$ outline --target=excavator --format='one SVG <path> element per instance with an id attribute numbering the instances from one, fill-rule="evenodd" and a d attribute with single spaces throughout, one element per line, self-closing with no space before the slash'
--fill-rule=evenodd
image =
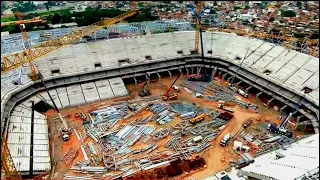
<path id="1" fill-rule="evenodd" d="M 145 82 L 141 84 L 140 83 L 140 88 L 142 85 L 142 89 L 139 93 L 139 96 L 142 97 L 148 96 L 152 94 L 151 93 L 150 91 L 146 89 L 148 82 L 147 80 L 146 82 Z"/>
<path id="2" fill-rule="evenodd" d="M 169 94 L 172 89 L 172 87 L 173 87 L 175 83 L 178 79 L 182 73 L 183 72 L 180 72 L 176 79 L 174 81 L 168 89 L 165 95 L 162 96 L 162 98 L 164 101 L 177 99 L 178 97 L 178 95 L 173 93 L 171 94 Z M 177 86 L 174 86 L 177 88 L 173 88 L 176 89 L 174 90 L 178 92 L 178 90 Z"/>

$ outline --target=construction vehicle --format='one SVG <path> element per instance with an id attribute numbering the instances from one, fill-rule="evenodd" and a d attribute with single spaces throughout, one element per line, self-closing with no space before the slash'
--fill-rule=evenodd
<path id="1" fill-rule="evenodd" d="M 274 122 L 273 124 L 268 124 L 267 128 L 266 129 L 271 132 L 284 135 L 290 138 L 294 135 L 292 133 L 289 129 L 285 128 L 285 127 L 288 122 L 292 117 L 292 114 L 294 113 L 290 113 L 283 121 L 280 125 L 281 126 L 277 126 Z"/>
<path id="2" fill-rule="evenodd" d="M 253 123 L 253 120 L 251 119 L 249 119 L 245 121 L 243 125 L 244 128 L 247 128 L 249 126 L 251 126 L 249 125 Z"/>
<path id="3" fill-rule="evenodd" d="M 173 93 L 171 94 L 169 94 L 171 90 L 175 83 L 181 75 L 183 73 L 181 72 L 180 72 L 176 79 L 174 81 L 168 89 L 165 95 L 162 96 L 162 98 L 164 101 L 177 99 L 178 97 L 177 95 Z"/>
<path id="4" fill-rule="evenodd" d="M 224 120 L 227 121 L 233 118 L 233 115 L 227 112 L 222 112 L 224 113 L 220 113 L 218 117 L 219 118 Z"/>
<path id="5" fill-rule="evenodd" d="M 173 85 L 172 88 L 174 90 L 177 92 L 180 92 L 180 90 L 178 86 Z"/>
<path id="6" fill-rule="evenodd" d="M 218 106 L 219 109 L 222 109 L 229 112 L 233 113 L 235 111 L 233 109 L 225 106 L 224 103 L 219 103 Z"/>
<path id="7" fill-rule="evenodd" d="M 227 133 L 222 140 L 221 139 L 220 145 L 224 147 L 228 145 L 230 143 L 232 135 L 231 137 L 231 133 Z"/>
<path id="8" fill-rule="evenodd" d="M 202 114 L 198 116 L 189 120 L 190 123 L 194 125 L 195 124 L 199 122 L 200 122 L 205 119 L 205 114 Z"/>
<path id="9" fill-rule="evenodd" d="M 244 97 L 247 98 L 248 98 L 249 94 L 248 96 L 248 93 L 247 93 L 241 89 L 238 89 L 237 93 L 238 91 L 238 95 L 239 94 Z"/>
<path id="10" fill-rule="evenodd" d="M 142 97 L 148 96 L 152 94 L 151 93 L 150 91 L 146 89 L 148 81 L 147 83 L 147 81 L 143 83 L 142 84 L 142 89 L 139 93 L 139 96 Z"/>

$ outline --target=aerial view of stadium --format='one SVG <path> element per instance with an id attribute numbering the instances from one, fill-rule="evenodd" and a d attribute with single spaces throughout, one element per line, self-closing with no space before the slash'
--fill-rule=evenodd
<path id="1" fill-rule="evenodd" d="M 64 179 L 68 180 L 113 179 L 173 179 L 200 180 L 245 180 L 249 179 L 274 180 L 319 180 L 319 2 L 313 1 L 113 1 L 1 1 L 1 179 L 15 180 L 22 179 Z"/>

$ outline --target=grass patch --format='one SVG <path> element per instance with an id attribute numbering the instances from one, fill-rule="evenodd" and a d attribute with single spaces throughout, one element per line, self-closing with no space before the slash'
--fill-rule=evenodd
<path id="1" fill-rule="evenodd" d="M 1 17 L 1 22 L 8 22 L 12 21 L 16 21 L 18 20 L 14 17 Z"/>

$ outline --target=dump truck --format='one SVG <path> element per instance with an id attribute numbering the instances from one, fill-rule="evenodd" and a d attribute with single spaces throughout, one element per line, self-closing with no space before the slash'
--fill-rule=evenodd
<path id="1" fill-rule="evenodd" d="M 227 112 L 222 112 L 224 113 L 219 113 L 221 114 L 217 117 L 224 120 L 227 121 L 233 118 L 233 115 Z"/>
<path id="2" fill-rule="evenodd" d="M 231 139 L 231 133 L 227 133 L 222 140 L 221 139 L 220 145 L 224 147 L 228 145 Z"/>
<path id="3" fill-rule="evenodd" d="M 223 103 L 219 103 L 218 106 L 219 109 L 222 109 L 229 112 L 233 113 L 235 111 L 233 109 L 225 106 L 224 105 Z"/>
<path id="4" fill-rule="evenodd" d="M 202 121 L 203 119 L 204 121 L 205 115 L 206 114 L 202 114 L 194 118 L 189 120 L 189 121 L 191 124 L 195 124 Z"/>

